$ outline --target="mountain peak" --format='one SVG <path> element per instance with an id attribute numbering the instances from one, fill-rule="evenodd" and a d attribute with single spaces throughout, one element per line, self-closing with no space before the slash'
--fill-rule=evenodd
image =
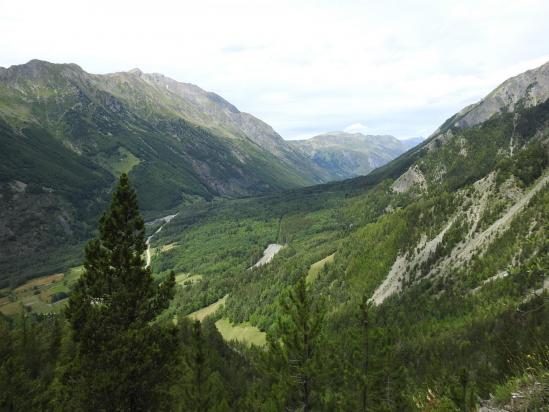
<path id="1" fill-rule="evenodd" d="M 11 66 L 12 67 L 23 67 L 33 69 L 39 69 L 62 68 L 70 68 L 78 70 L 83 72 L 83 69 L 78 65 L 74 63 L 54 63 L 43 60 L 37 59 L 33 59 L 28 62 L 24 64 Z"/>
<path id="2" fill-rule="evenodd" d="M 329 170 L 333 178 L 338 180 L 367 174 L 374 169 L 383 165 L 409 149 L 409 145 L 389 135 L 367 135 L 357 132 L 334 131 L 321 134 L 305 140 L 294 140 L 288 141 L 301 150 L 322 168 Z"/>
<path id="3" fill-rule="evenodd" d="M 306 140 L 317 141 L 321 141 L 337 143 L 341 143 L 345 140 L 364 141 L 372 141 L 398 142 L 397 138 L 391 135 L 376 135 L 364 134 L 360 132 L 331 131 L 314 136 Z"/>
<path id="4" fill-rule="evenodd" d="M 22 65 L 33 66 L 51 65 L 55 64 L 44 60 L 36 59 L 32 59 L 25 64 Z"/>
<path id="5" fill-rule="evenodd" d="M 449 119 L 430 136 L 437 136 L 452 127 L 466 128 L 475 126 L 502 112 L 512 112 L 518 107 L 528 108 L 544 102 L 549 99 L 549 62 L 538 67 L 519 74 L 506 80 L 490 93 L 478 102 L 466 107 Z"/>
<path id="6" fill-rule="evenodd" d="M 128 73 L 133 74 L 138 76 L 142 76 L 143 74 L 143 72 L 138 68 L 134 68 L 130 70 L 129 69 Z"/>
<path id="7" fill-rule="evenodd" d="M 26 63 L 18 65 L 13 65 L 5 69 L 0 69 L 0 75 L 3 82 L 16 83 L 22 78 L 32 79 L 34 81 L 41 81 L 45 79 L 57 78 L 58 79 L 79 78 L 85 73 L 81 67 L 72 63 L 51 63 L 43 60 L 33 59 Z"/>

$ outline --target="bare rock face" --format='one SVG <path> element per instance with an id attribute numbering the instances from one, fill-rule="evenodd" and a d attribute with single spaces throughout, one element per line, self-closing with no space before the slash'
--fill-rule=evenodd
<path id="1" fill-rule="evenodd" d="M 427 183 L 425 178 L 423 174 L 417 165 L 411 167 L 395 181 L 391 187 L 392 190 L 397 193 L 405 193 L 411 190 L 412 188 L 417 187 L 421 190 L 425 190 L 427 187 Z"/>
<path id="2" fill-rule="evenodd" d="M 522 103 L 526 107 L 531 107 L 544 102 L 549 98 L 549 61 L 542 66 L 536 69 L 531 70 L 509 79 L 502 84 L 482 100 L 465 112 L 463 116 L 457 121 L 455 125 L 461 127 L 470 127 L 482 123 L 501 111 L 514 111 L 518 104 Z"/>
<path id="3" fill-rule="evenodd" d="M 549 61 L 543 65 L 535 69 L 527 71 L 507 80 L 498 87 L 479 102 L 466 107 L 456 114 L 430 136 L 435 138 L 442 134 L 450 127 L 466 128 L 475 126 L 489 119 L 495 115 L 502 112 L 513 112 L 520 106 L 527 108 L 535 106 L 544 102 L 549 98 Z"/>

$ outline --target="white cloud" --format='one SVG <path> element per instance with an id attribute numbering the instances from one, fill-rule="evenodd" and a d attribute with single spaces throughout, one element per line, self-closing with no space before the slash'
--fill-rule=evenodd
<path id="1" fill-rule="evenodd" d="M 503 2 L 496 0 L 463 0 L 459 2 L 428 0 L 401 1 L 317 0 L 215 0 L 175 1 L 97 0 L 93 2 L 66 0 L 0 0 L 0 66 L 19 64 L 35 58 L 58 62 L 76 62 L 89 72 L 99 73 L 127 70 L 136 66 L 147 72 L 160 72 L 181 81 L 191 82 L 221 95 L 241 109 L 262 118 L 287 138 L 341 129 L 352 123 L 368 124 L 369 133 L 387 133 L 402 137 L 428 135 L 443 121 L 465 105 L 476 101 L 508 77 L 549 60 L 549 26 L 546 21 L 549 11 L 549 2 L 542 0 Z"/>
<path id="2" fill-rule="evenodd" d="M 345 127 L 343 131 L 349 133 L 357 133 L 368 134 L 368 130 L 366 126 L 361 123 L 354 123 L 350 125 L 346 127 Z"/>

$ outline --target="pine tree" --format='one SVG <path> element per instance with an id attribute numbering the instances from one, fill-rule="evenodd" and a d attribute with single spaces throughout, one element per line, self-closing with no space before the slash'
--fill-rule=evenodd
<path id="1" fill-rule="evenodd" d="M 324 314 L 320 304 L 314 302 L 305 280 L 303 275 L 290 292 L 288 298 L 282 301 L 284 316 L 279 320 L 280 340 L 268 339 L 271 357 L 282 359 L 282 363 L 278 362 L 278 367 L 283 366 L 278 370 L 271 371 L 279 375 L 278 390 L 274 397 L 280 397 L 280 390 L 284 390 L 287 406 L 292 410 L 299 410 L 305 412 L 318 409 L 320 398 L 320 386 L 322 379 L 321 352 L 322 346 L 322 327 Z"/>
<path id="2" fill-rule="evenodd" d="M 208 412 L 210 405 L 210 400 L 208 396 L 208 381 L 209 373 L 206 363 L 206 356 L 204 352 L 204 339 L 202 333 L 200 321 L 195 321 L 192 325 L 191 338 L 191 342 L 189 350 L 186 354 L 185 365 L 187 368 L 188 381 L 184 388 L 184 410 L 196 412 Z"/>
<path id="3" fill-rule="evenodd" d="M 361 395 L 362 411 L 368 411 L 368 384 L 369 362 L 369 331 L 370 327 L 369 314 L 371 307 L 365 295 L 363 301 L 360 305 L 360 313 L 362 326 L 363 340 L 363 357 L 361 391 Z"/>
<path id="4" fill-rule="evenodd" d="M 223 380 L 219 373 L 212 365 L 212 361 L 216 356 L 212 338 L 199 320 L 191 323 L 185 320 L 181 323 L 181 338 L 184 343 L 183 357 L 181 374 L 182 378 L 177 389 L 181 403 L 179 410 L 187 412 L 221 412 L 230 410 L 227 402 Z M 228 366 L 222 363 L 222 367 Z"/>
<path id="5" fill-rule="evenodd" d="M 146 246 L 144 223 L 139 213 L 136 193 L 132 187 L 127 176 L 123 174 L 114 192 L 110 206 L 100 220 L 99 236 L 86 245 L 84 271 L 70 297 L 66 313 L 77 348 L 76 356 L 64 379 L 74 405 L 66 407 L 82 410 L 136 411 L 161 409 L 170 403 L 162 390 L 169 374 L 170 365 L 176 349 L 176 341 L 172 330 L 152 323 L 160 312 L 168 306 L 173 293 L 174 280 L 173 273 L 161 283 L 155 282 L 143 259 Z"/>

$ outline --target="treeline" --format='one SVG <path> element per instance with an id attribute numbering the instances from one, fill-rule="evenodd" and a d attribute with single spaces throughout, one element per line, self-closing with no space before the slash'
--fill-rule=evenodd
<path id="1" fill-rule="evenodd" d="M 479 309 L 476 296 L 465 300 L 456 295 L 422 308 L 422 287 L 413 288 L 405 299 L 394 299 L 376 310 L 362 301 L 337 314 L 330 314 L 325 300 L 315 295 L 301 277 L 296 285 L 285 292 L 275 330 L 269 335 L 267 348 L 255 348 L 225 344 L 212 319 L 200 323 L 181 318 L 176 325 L 170 322 L 136 328 L 126 336 L 112 337 L 111 342 L 85 349 L 74 337 L 74 329 L 65 317 L 32 315 L 1 322 L 0 410 L 84 410 L 275 411 L 403 411 L 410 410 L 454 411 L 473 410 L 481 398 L 487 398 L 497 384 L 525 370 L 547 370 L 548 311 L 542 296 L 527 301 L 518 308 L 508 307 L 493 316 L 494 308 L 488 304 Z M 539 274 L 530 272 L 533 266 L 508 283 L 488 291 L 484 298 L 501 293 L 500 288 L 516 288 L 519 295 Z M 461 327 L 450 323 L 468 311 L 472 314 L 470 323 Z"/>

